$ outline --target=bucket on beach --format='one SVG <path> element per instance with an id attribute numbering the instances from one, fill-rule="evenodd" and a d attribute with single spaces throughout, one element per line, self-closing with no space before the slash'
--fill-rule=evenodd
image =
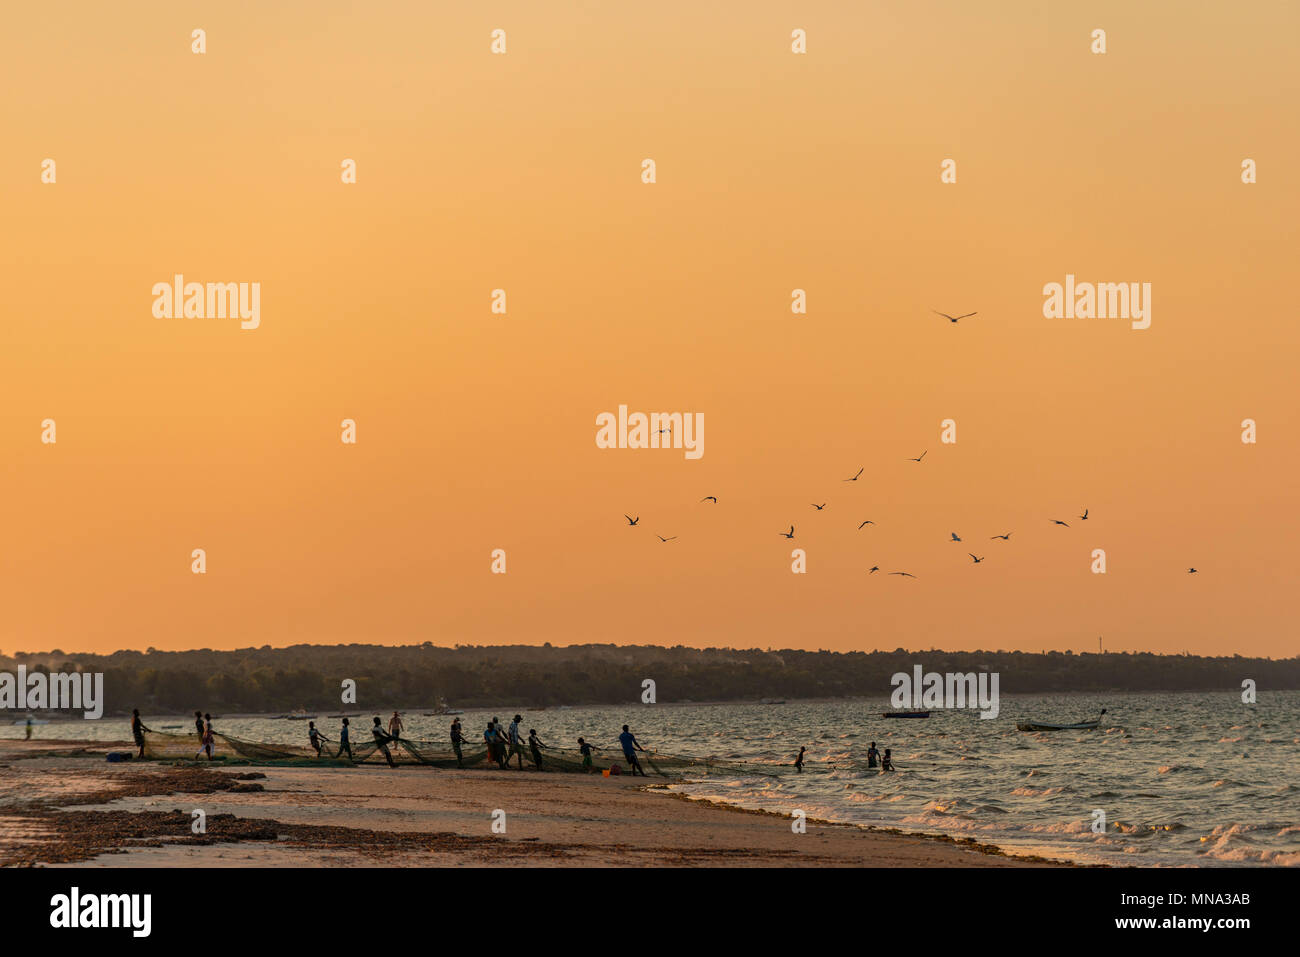
<path id="1" fill-rule="evenodd" d="M 610 777 L 611 772 L 609 768 L 602 770 L 602 776 L 606 778 Z"/>

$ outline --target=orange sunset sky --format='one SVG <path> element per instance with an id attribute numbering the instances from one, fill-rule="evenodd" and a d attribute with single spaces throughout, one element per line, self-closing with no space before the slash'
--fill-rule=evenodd
<path id="1" fill-rule="evenodd" d="M 5 298 L 0 355 L 0 649 L 84 651 L 333 643 L 640 643 L 821 648 L 1097 649 L 1290 656 L 1297 652 L 1297 269 L 1300 5 L 1292 3 L 503 2 L 16 4 L 0 40 L 0 250 Z M 261 282 L 261 327 L 242 331 L 235 320 L 154 318 L 151 288 L 178 272 L 195 281 Z M 1136 332 L 1126 320 L 1044 319 L 1042 287 L 1070 273 L 1083 281 L 1152 283 L 1152 327 Z M 595 416 L 618 409 L 704 413 L 704 452 L 597 449 Z M 492 548 L 507 550 L 507 575 L 490 574 Z M 794 288 L 807 289 L 808 315 L 790 314 Z M 492 289 L 506 289 L 508 314 L 490 314 Z M 343 418 L 356 419 L 358 444 L 339 441 Z M 191 574 L 192 549 L 207 550 L 207 574 Z M 1108 574 L 1091 573 L 1092 549 L 1106 549 Z M 957 420 L 957 444 L 939 442 L 943 419 Z M 793 546 L 807 551 L 807 574 L 791 573 Z M 808 54 L 790 52 L 793 29 L 807 30 Z M 344 158 L 357 160 L 357 184 L 339 181 Z M 1244 418 L 1258 422 L 1258 444 L 1240 441 Z M 1107 30 L 1107 54 L 1089 52 L 1095 28 Z M 207 53 L 191 53 L 192 29 L 207 30 Z M 507 54 L 490 53 L 494 28 L 506 30 Z M 642 159 L 656 160 L 658 182 L 641 183 Z M 1243 159 L 1258 163 L 1258 183 L 1241 183 Z M 43 419 L 57 421 L 57 444 L 41 443 Z M 946 158 L 957 161 L 957 184 L 939 182 Z M 57 183 L 41 183 L 43 159 L 57 161 Z M 953 325 L 930 311 L 979 314 Z"/>

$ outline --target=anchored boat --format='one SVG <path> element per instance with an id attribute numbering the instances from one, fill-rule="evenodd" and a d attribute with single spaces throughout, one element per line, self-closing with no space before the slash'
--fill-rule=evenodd
<path id="1" fill-rule="evenodd" d="M 1098 726 L 1101 718 L 1107 711 L 1103 708 L 1097 718 L 1089 721 L 1065 724 L 1042 722 L 1033 722 L 1017 723 L 1017 729 L 1022 732 L 1068 730 L 1095 730 Z"/>
<path id="2" fill-rule="evenodd" d="M 895 711 L 882 713 L 882 717 L 887 718 L 928 718 L 931 713 L 927 710 L 923 711 Z"/>

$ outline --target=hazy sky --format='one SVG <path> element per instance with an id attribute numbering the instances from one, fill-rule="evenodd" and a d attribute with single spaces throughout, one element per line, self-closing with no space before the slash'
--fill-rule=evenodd
<path id="1" fill-rule="evenodd" d="M 1297 262 L 1300 7 L 1293 3 L 521 3 L 25 4 L 8 11 L 0 48 L 0 251 L 6 307 L 0 337 L 0 650 L 226 647 L 303 642 L 612 642 L 824 648 L 1097 648 L 1287 656 L 1297 653 Z M 236 319 L 155 319 L 152 286 L 178 273 L 195 282 L 260 282 L 260 328 L 243 330 Z M 618 409 L 704 413 L 704 452 L 597 449 L 595 417 Z M 1044 319 L 1044 284 L 1079 281 L 1152 283 L 1150 329 L 1118 319 Z M 490 574 L 492 548 L 507 550 L 507 574 Z M 793 289 L 807 290 L 808 315 L 790 313 Z M 488 311 L 494 288 L 507 290 L 507 315 Z M 941 420 L 957 421 L 957 444 L 940 443 Z M 207 574 L 191 574 L 193 549 L 207 550 Z M 192 29 L 207 30 L 207 53 L 191 53 Z M 340 441 L 342 419 L 357 421 L 357 444 Z M 939 182 L 944 159 L 957 161 L 957 184 Z M 807 54 L 791 53 L 793 29 L 807 30 Z M 340 182 L 343 159 L 357 161 L 357 184 Z M 507 54 L 490 53 L 494 28 L 506 30 Z M 1243 159 L 1257 161 L 1258 183 L 1241 183 Z M 793 547 L 806 550 L 807 573 L 791 573 Z M 1242 444 L 1244 418 L 1258 422 L 1258 443 Z M 980 313 L 953 326 L 930 311 Z M 1089 52 L 1095 28 L 1106 30 L 1107 53 Z M 1095 548 L 1106 549 L 1107 574 L 1091 573 Z M 41 183 L 43 159 L 56 160 L 57 182 Z M 57 443 L 41 443 L 45 418 L 56 420 Z M 644 158 L 658 164 L 653 186 L 640 180 Z"/>

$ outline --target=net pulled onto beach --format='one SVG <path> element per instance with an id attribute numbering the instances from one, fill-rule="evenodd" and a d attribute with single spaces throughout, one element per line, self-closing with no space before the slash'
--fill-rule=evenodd
<path id="1" fill-rule="evenodd" d="M 374 740 L 353 742 L 350 754 L 331 741 L 323 742 L 319 755 L 311 745 L 252 742 L 214 731 L 214 758 L 231 762 L 263 765 L 338 766 L 387 763 L 384 754 Z M 436 742 L 399 738 L 385 743 L 394 763 L 442 768 L 497 768 L 484 743 L 474 748 L 463 746 L 460 758 L 450 746 Z M 652 753 L 637 753 L 640 763 L 645 772 L 667 778 L 719 774 L 735 775 L 756 774 L 771 776 L 787 769 L 774 765 L 759 765 Z M 598 749 L 589 768 L 578 750 L 545 746 L 541 751 L 543 770 L 598 773 L 615 767 L 621 773 L 629 773 L 620 749 Z M 149 730 L 144 732 L 146 760 L 207 760 L 197 734 L 179 734 Z M 509 764 L 527 767 L 534 765 L 533 753 L 526 745 L 513 750 L 506 746 Z"/>

